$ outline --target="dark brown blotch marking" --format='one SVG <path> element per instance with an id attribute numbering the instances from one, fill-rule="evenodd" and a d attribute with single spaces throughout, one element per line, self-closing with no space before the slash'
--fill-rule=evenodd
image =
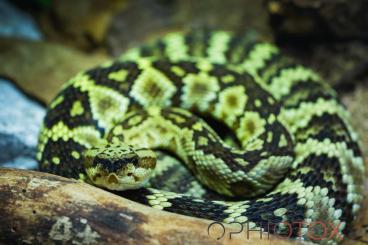
<path id="1" fill-rule="evenodd" d="M 238 104 L 238 98 L 236 96 L 232 95 L 228 97 L 227 98 L 227 104 L 232 107 L 236 107 Z"/>
<path id="2" fill-rule="evenodd" d="M 204 93 L 208 91 L 208 86 L 206 84 L 200 83 L 195 83 L 191 89 L 193 94 L 200 94 Z"/>
<path id="3" fill-rule="evenodd" d="M 252 121 L 247 121 L 245 127 L 246 125 L 247 130 L 252 134 L 254 134 L 256 126 L 255 127 L 255 122 L 251 120 Z"/>
<path id="4" fill-rule="evenodd" d="M 155 81 L 151 79 L 146 82 L 144 88 L 145 92 L 151 96 L 152 97 L 156 97 L 161 95 L 163 91 L 162 90 L 156 83 Z"/>
<path id="5" fill-rule="evenodd" d="M 99 110 L 102 111 L 108 110 L 109 108 L 113 106 L 112 101 L 111 103 L 110 98 L 103 98 L 99 100 L 98 105 Z"/>

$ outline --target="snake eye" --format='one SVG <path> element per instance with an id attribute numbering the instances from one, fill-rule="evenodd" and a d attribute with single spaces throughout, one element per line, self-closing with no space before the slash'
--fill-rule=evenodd
<path id="1" fill-rule="evenodd" d="M 133 174 L 134 173 L 131 172 L 127 173 L 127 176 L 132 176 Z"/>

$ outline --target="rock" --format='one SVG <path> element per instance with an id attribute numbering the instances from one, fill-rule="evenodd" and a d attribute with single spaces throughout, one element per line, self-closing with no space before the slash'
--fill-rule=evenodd
<path id="1" fill-rule="evenodd" d="M 364 0 L 357 0 L 353 1 L 347 0 L 332 1 L 326 0 L 266 0 L 271 18 L 271 24 L 275 30 L 277 35 L 306 37 L 329 40 L 338 39 L 342 40 L 357 39 L 366 40 L 368 36 L 366 29 L 368 18 L 366 13 L 368 9 L 368 3 Z"/>
<path id="2" fill-rule="evenodd" d="M 368 53 L 367 36 L 366 27 L 368 20 L 366 13 L 368 9 L 367 1 L 361 0 L 354 1 L 342 0 L 337 1 L 315 0 L 267 0 L 266 3 L 270 17 L 270 25 L 272 26 L 276 42 L 285 52 L 294 57 L 302 63 L 317 70 L 331 85 L 339 87 L 344 87 L 344 89 L 352 90 L 358 80 L 365 72 L 368 68 L 368 63 L 367 59 Z"/>
<path id="3" fill-rule="evenodd" d="M 91 54 L 87 55 L 80 51 L 57 44 L 45 42 L 39 42 L 19 40 L 9 39 L 0 39 L 0 48 L 1 52 L 0 59 L 0 74 L 10 78 L 16 82 L 26 92 L 33 95 L 43 102 L 48 103 L 56 95 L 63 83 L 77 73 L 105 62 L 109 59 L 105 55 L 97 54 Z"/>
<path id="4" fill-rule="evenodd" d="M 44 11 L 36 13 L 40 25 L 48 40 L 70 45 L 85 50 L 92 50 L 99 46 L 104 42 L 107 31 L 110 25 L 111 20 L 115 13 L 124 8 L 128 1 L 122 0 L 113 0 L 109 1 L 99 0 L 81 0 L 77 1 L 71 0 L 65 0 L 63 1 L 50 1 L 50 6 Z"/>
<path id="5" fill-rule="evenodd" d="M 366 82 L 358 86 L 356 90 L 350 93 L 345 94 L 342 98 L 344 103 L 346 104 L 349 111 L 352 115 L 351 120 L 354 128 L 359 136 L 361 142 L 363 154 L 368 157 L 368 120 L 367 122 L 368 114 L 368 107 L 366 106 L 368 103 L 368 83 Z M 368 165 L 367 168 L 368 170 Z"/>
<path id="6" fill-rule="evenodd" d="M 28 98 L 7 81 L 0 78 L 0 89 L 1 93 L 0 102 L 0 148 L 2 151 L 0 155 L 0 166 L 7 167 L 33 169 L 37 167 L 37 163 L 35 159 L 35 155 L 39 129 L 46 110 L 41 106 Z"/>
<path id="7" fill-rule="evenodd" d="M 262 1 L 244 0 L 230 0 L 225 2 L 221 0 L 204 0 L 200 1 L 194 0 L 179 0 L 165 1 L 159 0 L 153 1 L 138 0 L 130 2 L 126 8 L 114 16 L 112 23 L 107 36 L 107 44 L 111 53 L 115 56 L 119 55 L 125 50 L 130 47 L 140 44 L 148 39 L 156 38 L 169 31 L 176 30 L 185 30 L 197 28 L 221 29 L 234 31 L 242 33 L 248 30 L 255 30 L 269 39 L 272 39 L 268 23 L 268 16 L 267 11 Z"/>
<path id="8" fill-rule="evenodd" d="M 42 35 L 39 30 L 35 22 L 31 16 L 14 7 L 7 1 L 3 0 L 4 1 L 0 1 L 0 36 L 16 37 L 25 39 L 34 40 L 38 40 L 42 39 Z"/>

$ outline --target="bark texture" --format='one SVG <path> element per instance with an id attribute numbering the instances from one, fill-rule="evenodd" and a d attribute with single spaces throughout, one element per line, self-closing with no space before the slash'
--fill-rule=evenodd
<path id="1" fill-rule="evenodd" d="M 1 168 L 0 173 L 0 244 L 7 244 L 52 244 L 56 243 L 67 244 L 178 244 L 268 244 L 277 240 L 277 244 L 291 244 L 285 240 L 278 240 L 271 236 L 269 241 L 265 235 L 262 241 L 259 237 L 259 232 L 250 232 L 248 239 L 245 231 L 239 234 L 235 234 L 240 228 L 236 226 L 225 226 L 225 233 L 221 239 L 215 240 L 223 234 L 223 229 L 219 226 L 211 226 L 208 233 L 208 228 L 211 221 L 183 216 L 153 209 L 139 204 L 86 184 L 73 180 L 49 174 L 32 171 L 9 169 Z M 230 232 L 235 232 L 230 241 L 229 236 Z"/>

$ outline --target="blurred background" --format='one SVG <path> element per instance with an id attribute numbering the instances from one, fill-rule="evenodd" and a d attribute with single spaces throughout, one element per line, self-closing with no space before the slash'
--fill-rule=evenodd
<path id="1" fill-rule="evenodd" d="M 342 100 L 353 115 L 352 122 L 361 138 L 363 152 L 368 155 L 368 86 L 368 1 L 364 0 L 227 0 L 66 0 L 61 1 L 51 0 L 0 0 L 0 150 L 0 166 L 32 169 L 36 168 L 35 153 L 38 132 L 45 112 L 45 105 L 56 95 L 61 85 L 77 72 L 100 64 L 119 55 L 129 48 L 173 30 L 187 30 L 195 28 L 208 28 L 230 30 L 241 33 L 252 31 L 264 39 L 274 42 L 288 55 L 293 57 L 301 63 L 315 69 L 338 91 Z"/>

